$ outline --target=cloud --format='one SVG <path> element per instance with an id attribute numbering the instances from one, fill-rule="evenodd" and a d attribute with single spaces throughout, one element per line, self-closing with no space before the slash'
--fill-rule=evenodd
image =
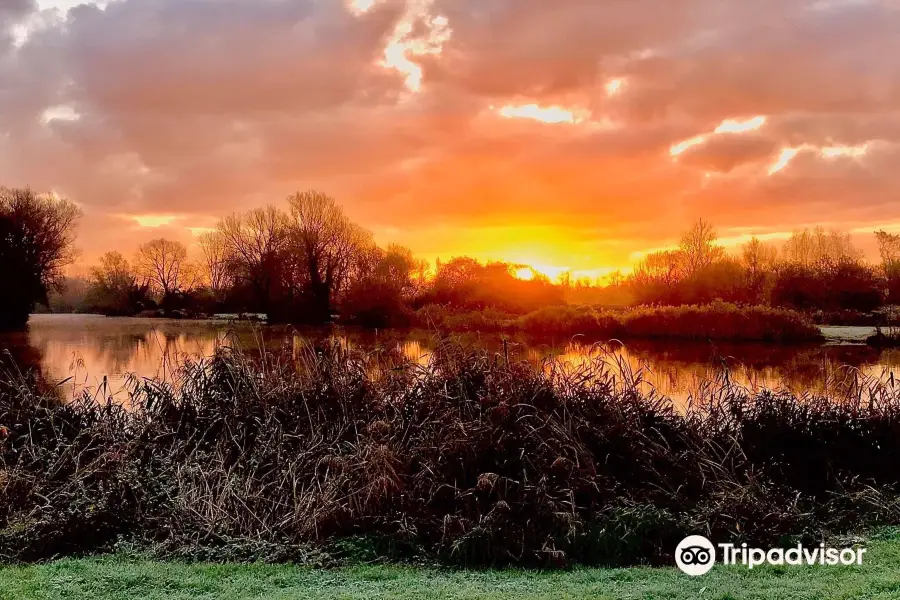
<path id="1" fill-rule="evenodd" d="M 0 0 L 0 183 L 61 191 L 81 204 L 86 214 L 80 242 L 88 257 L 120 244 L 124 250 L 161 233 L 189 241 L 192 229 L 210 227 L 223 214 L 279 202 L 292 191 L 316 186 L 338 197 L 352 217 L 373 230 L 381 241 L 400 241 L 429 256 L 466 253 L 468 245 L 483 256 L 540 254 L 574 268 L 626 265 L 635 249 L 664 246 L 699 215 L 713 219 L 721 230 L 787 231 L 798 225 L 835 220 L 862 228 L 900 221 L 895 162 L 900 142 L 900 87 L 894 56 L 900 55 L 900 11 L 893 1 L 733 0 L 516 0 L 382 0 L 353 4 L 339 0 L 130 0 L 76 6 L 66 13 L 42 11 L 30 0 Z M 14 26 L 30 23 L 25 42 L 14 43 Z M 822 149 L 866 147 L 855 155 Z M 790 149 L 797 149 L 776 173 L 771 170 Z"/>

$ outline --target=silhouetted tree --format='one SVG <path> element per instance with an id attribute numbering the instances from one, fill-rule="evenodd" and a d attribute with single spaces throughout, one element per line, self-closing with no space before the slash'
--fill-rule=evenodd
<path id="1" fill-rule="evenodd" d="M 792 235 L 785 243 L 783 247 L 783 260 L 804 267 L 817 268 L 826 263 L 837 264 L 843 261 L 860 261 L 863 257 L 863 252 L 854 246 L 850 234 L 832 230 L 828 231 L 821 227 L 794 231 Z"/>
<path id="2" fill-rule="evenodd" d="M 44 195 L 39 195 L 28 189 L 12 189 L 0 188 L 0 268 L 3 274 L 4 290 L 0 297 L 0 329 L 16 329 L 24 326 L 37 302 L 47 303 L 48 294 L 51 289 L 60 286 L 63 268 L 73 261 L 74 228 L 80 215 L 78 208 L 71 202 Z"/>
<path id="3" fill-rule="evenodd" d="M 900 234 L 891 234 L 882 230 L 875 232 L 876 239 L 878 243 L 881 262 L 881 270 L 885 280 L 886 293 L 888 302 L 892 304 L 900 304 Z"/>
<path id="4" fill-rule="evenodd" d="M 181 290 L 191 275 L 187 267 L 187 249 L 182 243 L 159 238 L 146 243 L 139 247 L 135 260 L 135 269 L 138 276 L 149 283 L 153 289 L 160 293 L 164 301 L 173 294 Z"/>
<path id="5" fill-rule="evenodd" d="M 231 279 L 228 267 L 228 248 L 225 237 L 221 231 L 216 230 L 201 234 L 197 240 L 202 256 L 200 265 L 202 277 L 216 302 L 222 302 L 231 283 Z"/>
<path id="6" fill-rule="evenodd" d="M 724 257 L 724 249 L 716 244 L 718 237 L 710 224 L 700 219 L 682 236 L 679 246 L 682 256 L 685 276 L 689 277 L 718 260 Z"/>
<path id="7" fill-rule="evenodd" d="M 828 261 L 822 262 L 820 267 L 807 266 L 794 262 L 785 262 L 778 267 L 771 296 L 771 304 L 800 310 L 814 310 L 833 311 L 850 310 L 862 312 L 870 312 L 881 305 L 882 299 L 878 278 L 870 267 L 849 258 L 844 258 L 835 263 Z"/>
<path id="8" fill-rule="evenodd" d="M 635 268 L 629 282 L 638 304 L 674 304 L 679 302 L 677 295 L 677 287 L 685 276 L 685 260 L 684 253 L 680 250 L 665 250 L 648 254 Z"/>
<path id="9" fill-rule="evenodd" d="M 225 246 L 225 262 L 231 284 L 249 290 L 250 302 L 241 302 L 241 309 L 252 308 L 271 316 L 276 303 L 281 296 L 285 269 L 287 238 L 287 221 L 285 216 L 274 207 L 270 206 L 265 208 L 252 210 L 244 215 L 233 215 L 220 222 L 217 231 Z"/>
<path id="10" fill-rule="evenodd" d="M 767 301 L 773 281 L 773 274 L 777 261 L 777 248 L 763 244 L 758 238 L 754 237 L 742 247 L 741 262 L 746 274 L 746 281 L 747 301 L 752 304 L 761 304 Z"/>
<path id="11" fill-rule="evenodd" d="M 329 320 L 333 311 L 336 299 L 355 275 L 361 274 L 361 266 L 364 258 L 375 246 L 371 234 L 350 221 L 333 198 L 316 191 L 308 191 L 289 197 L 288 238 L 289 253 L 293 260 L 294 274 L 293 287 L 300 301 L 299 311 L 294 311 L 294 318 L 305 321 L 322 322 Z"/>
<path id="12" fill-rule="evenodd" d="M 419 298 L 419 304 L 436 303 L 456 308 L 473 309 L 495 308 L 506 312 L 523 314 L 544 306 L 561 304 L 565 301 L 563 287 L 553 285 L 545 276 L 537 275 L 527 282 L 514 276 L 518 266 L 502 262 L 492 262 L 484 265 L 469 257 L 458 257 L 440 263 L 430 289 Z"/>
<path id="13" fill-rule="evenodd" d="M 134 272 L 126 259 L 119 252 L 109 252 L 102 256 L 97 267 L 92 269 L 87 297 L 88 307 L 93 311 L 112 316 L 120 316 L 133 315 L 142 310 L 151 308 L 154 304 L 150 298 L 149 284 L 139 285 Z"/>
<path id="14" fill-rule="evenodd" d="M 347 320 L 370 327 L 402 326 L 408 324 L 410 310 L 406 307 L 416 291 L 416 274 L 420 265 L 410 249 L 391 244 L 386 250 L 375 248 L 372 256 L 373 260 L 362 274 L 350 283 L 341 303 L 341 312 Z"/>

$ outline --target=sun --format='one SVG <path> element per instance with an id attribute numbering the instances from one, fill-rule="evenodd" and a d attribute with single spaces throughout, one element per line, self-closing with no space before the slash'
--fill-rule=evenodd
<path id="1" fill-rule="evenodd" d="M 526 281 L 532 281 L 535 277 L 535 271 L 530 267 L 523 267 L 515 270 L 514 273 L 515 277 L 521 280 Z"/>

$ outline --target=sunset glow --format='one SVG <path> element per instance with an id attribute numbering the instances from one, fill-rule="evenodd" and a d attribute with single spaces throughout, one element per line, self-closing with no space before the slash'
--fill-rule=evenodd
<path id="1" fill-rule="evenodd" d="M 517 278 L 525 281 L 529 281 L 535 279 L 535 271 L 530 267 L 524 267 L 516 270 L 514 274 Z"/>
<path id="2" fill-rule="evenodd" d="M 692 147 L 703 144 L 707 140 L 707 136 L 700 135 L 678 143 L 674 145 L 670 148 L 670 155 L 674 157 L 683 153 Z"/>
<path id="3" fill-rule="evenodd" d="M 136 215 L 128 217 L 141 227 L 148 228 L 156 228 L 171 224 L 179 218 L 179 217 L 171 215 Z"/>
<path id="4" fill-rule="evenodd" d="M 899 55 L 898 14 L 891 2 L 830 2 L 824 11 L 803 0 L 761 5 L 708 0 L 601 2 L 488 2 L 472 0 L 349 0 L 302 2 L 232 0 L 227 11 L 210 1 L 119 0 L 107 3 L 72 0 L 18 1 L 0 7 L 0 81 L 16 83 L 0 93 L 0 185 L 57 191 L 83 207 L 78 246 L 87 264 L 112 247 L 130 251 L 154 237 L 181 240 L 197 252 L 196 236 L 229 215 L 271 205 L 284 208 L 286 196 L 312 187 L 330 195 L 383 247 L 400 243 L 424 261 L 461 255 L 531 266 L 553 280 L 565 272 L 594 274 L 631 269 L 647 250 L 675 245 L 684 228 L 701 217 L 713 222 L 722 238 L 771 235 L 816 223 L 851 221 L 867 254 L 878 253 L 872 230 L 900 220 L 896 191 L 900 185 L 896 61 L 871 59 Z"/>
<path id="5" fill-rule="evenodd" d="M 777 160 L 769 169 L 768 174 L 772 175 L 784 169 L 796 157 L 800 150 L 796 148 L 787 148 L 782 150 Z"/>
<path id="6" fill-rule="evenodd" d="M 350 10 L 356 14 L 361 14 L 367 12 L 375 6 L 377 0 L 349 0 L 348 7 L 349 5 Z"/>
<path id="7" fill-rule="evenodd" d="M 605 89 L 608 95 L 612 96 L 620 92 L 624 84 L 624 79 L 619 78 L 608 81 L 605 86 Z"/>
<path id="8" fill-rule="evenodd" d="M 383 65 L 406 75 L 405 84 L 409 91 L 418 93 L 421 89 L 423 74 L 421 67 L 413 58 L 440 54 L 444 44 L 450 40 L 452 34 L 447 17 L 441 15 L 433 16 L 431 10 L 434 0 L 411 0 L 404 18 L 398 23 L 384 51 Z M 373 5 L 372 1 L 363 0 L 362 5 L 369 8 Z M 419 29 L 425 29 L 423 34 Z"/>
<path id="9" fill-rule="evenodd" d="M 766 123 L 766 116 L 758 116 L 746 120 L 732 119 L 726 119 L 710 134 L 701 134 L 673 145 L 670 148 L 669 153 L 672 157 L 676 157 L 693 147 L 704 144 L 710 140 L 712 135 L 729 134 L 738 134 L 758 130 Z"/>
<path id="10" fill-rule="evenodd" d="M 766 116 L 759 116 L 743 121 L 732 119 L 728 119 L 722 122 L 713 132 L 719 134 L 726 133 L 743 133 L 760 129 L 766 122 Z"/>
<path id="11" fill-rule="evenodd" d="M 528 104 L 519 106 L 510 105 L 502 107 L 498 112 L 502 117 L 511 119 L 516 118 L 530 119 L 550 124 L 568 123 L 573 124 L 581 122 L 583 117 L 570 110 L 557 106 L 542 107 L 535 104 Z"/>
<path id="12" fill-rule="evenodd" d="M 832 146 L 821 148 L 820 151 L 823 157 L 828 158 L 843 157 L 859 158 L 865 156 L 868 150 L 868 144 L 863 144 L 858 146 Z"/>

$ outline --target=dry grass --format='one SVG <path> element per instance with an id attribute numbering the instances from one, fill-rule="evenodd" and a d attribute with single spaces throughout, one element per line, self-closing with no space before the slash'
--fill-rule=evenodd
<path id="1" fill-rule="evenodd" d="M 214 359 L 185 366 L 178 385 L 136 380 L 133 410 L 87 398 L 63 406 L 18 375 L 8 376 L 0 385 L 0 557 L 23 560 L 96 552 L 127 541 L 163 555 L 196 558 L 254 558 L 324 562 L 363 550 L 374 558 L 420 557 L 467 564 L 629 564 L 665 561 L 686 532 L 766 545 L 789 539 L 819 539 L 827 534 L 900 519 L 900 507 L 893 492 L 900 479 L 900 399 L 892 381 L 860 387 L 856 398 L 842 402 L 769 393 L 754 396 L 722 379 L 685 413 L 676 411 L 667 399 L 643 393 L 601 361 L 577 370 L 533 367 L 484 352 L 467 352 L 450 343 L 440 346 L 426 367 L 392 362 L 372 370 L 373 358 L 332 343 L 307 349 L 296 357 L 268 355 L 256 360 L 223 348 Z"/>

